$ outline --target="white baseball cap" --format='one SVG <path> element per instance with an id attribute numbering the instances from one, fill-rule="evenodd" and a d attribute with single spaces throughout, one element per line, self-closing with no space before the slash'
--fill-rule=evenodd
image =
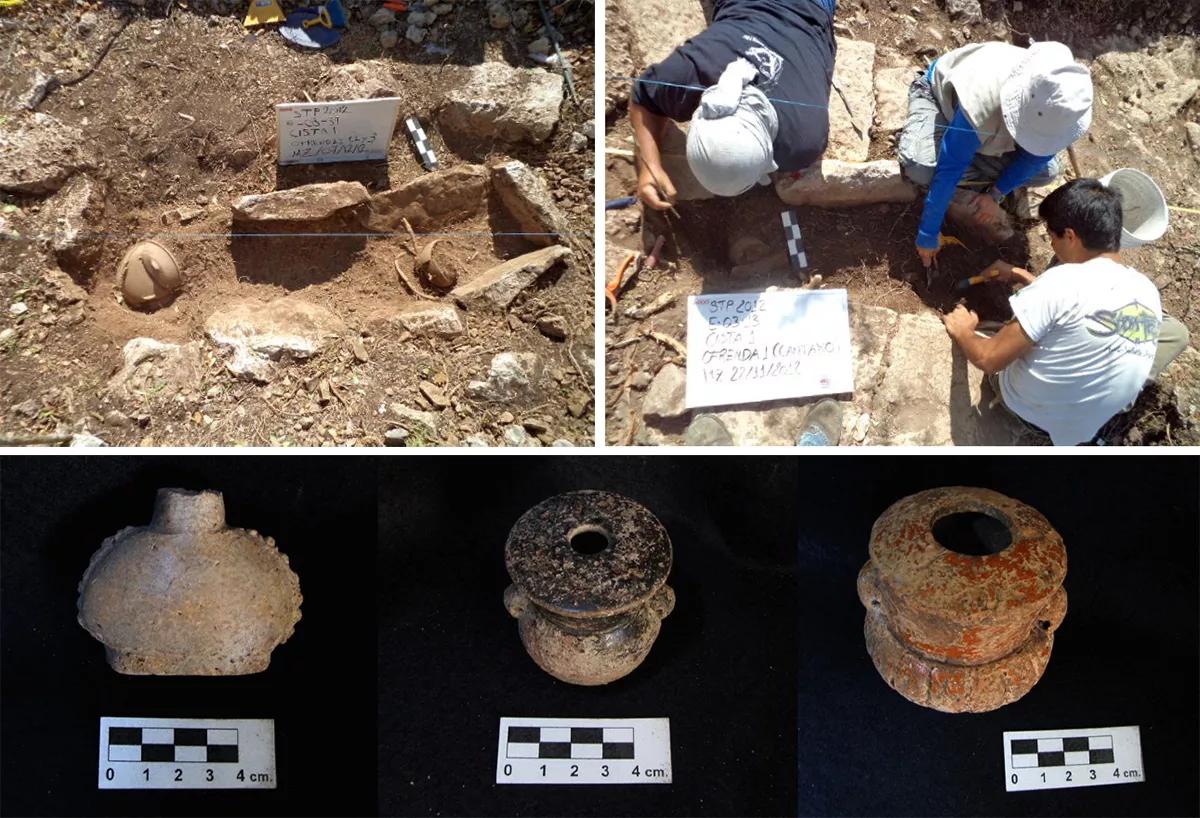
<path id="1" fill-rule="evenodd" d="M 1003 84 L 1001 90 L 1001 108 L 1005 125 L 1019 146 L 1036 156 L 1051 156 L 1070 146 L 1087 132 L 1092 119 L 1093 87 L 1088 68 L 1076 62 L 1068 46 L 1055 42 L 1040 42 L 1030 46 L 1026 57 Z"/>

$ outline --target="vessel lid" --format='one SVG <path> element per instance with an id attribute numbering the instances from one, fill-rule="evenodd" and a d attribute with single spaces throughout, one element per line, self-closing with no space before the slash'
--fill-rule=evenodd
<path id="1" fill-rule="evenodd" d="M 613 615 L 645 603 L 665 582 L 672 566 L 672 547 L 665 528 L 647 508 L 622 495 L 601 491 L 579 491 L 554 496 L 528 510 L 511 529 L 506 546 L 506 566 L 511 577 L 536 605 L 565 616 L 590 617 Z"/>
<path id="2" fill-rule="evenodd" d="M 1040 602 L 1061 586 L 1067 570 L 1066 551 L 1060 536 L 1038 511 L 1018 501 L 991 490 L 967 487 L 947 487 L 924 491 L 897 501 L 881 515 L 872 528 L 869 551 L 879 579 L 914 608 L 943 616 L 948 610 L 971 621 Z M 1003 524 L 1012 540 L 1006 547 L 995 543 L 993 552 L 976 555 L 956 552 L 939 543 L 934 534 L 934 524 L 948 516 L 966 512 L 982 513 Z"/>

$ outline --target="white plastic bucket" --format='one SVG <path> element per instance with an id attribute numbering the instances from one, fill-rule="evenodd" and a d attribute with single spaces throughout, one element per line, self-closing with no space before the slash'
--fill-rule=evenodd
<path id="1" fill-rule="evenodd" d="M 1123 221 L 1121 248 L 1132 248 L 1155 241 L 1166 232 L 1169 222 L 1169 211 L 1165 197 L 1153 179 L 1143 172 L 1129 168 L 1121 168 L 1101 178 L 1101 183 L 1120 192 L 1122 197 Z"/>

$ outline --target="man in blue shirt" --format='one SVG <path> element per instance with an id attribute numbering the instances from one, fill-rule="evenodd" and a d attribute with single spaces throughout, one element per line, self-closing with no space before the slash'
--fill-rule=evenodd
<path id="1" fill-rule="evenodd" d="M 835 0 L 715 0 L 711 23 L 705 31 L 683 43 L 662 62 L 649 67 L 634 84 L 629 114 L 638 149 L 639 168 L 638 195 L 645 206 L 661 210 L 670 209 L 676 190 L 662 163 L 659 144 L 669 120 L 691 123 L 687 138 L 687 161 L 698 182 L 712 194 L 734 197 L 768 180 L 772 171 L 799 171 L 818 161 L 827 146 L 828 128 L 827 108 L 836 50 L 833 28 Z"/>
<path id="2" fill-rule="evenodd" d="M 1056 155 L 1088 132 L 1092 113 L 1093 89 L 1088 68 L 1076 62 L 1068 46 L 1054 42 L 1036 43 L 1027 49 L 999 42 L 968 45 L 941 56 L 914 82 L 910 90 L 908 120 L 898 143 L 899 161 L 906 175 L 916 184 L 929 187 L 916 242 L 917 252 L 927 269 L 939 251 L 941 226 L 947 214 L 972 226 L 988 229 L 998 237 L 1005 237 L 1007 219 L 999 203 L 1016 188 L 1047 183 L 1060 173 Z"/>

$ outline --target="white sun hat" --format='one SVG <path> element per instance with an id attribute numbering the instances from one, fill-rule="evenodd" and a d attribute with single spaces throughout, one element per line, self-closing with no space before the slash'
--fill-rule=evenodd
<path id="1" fill-rule="evenodd" d="M 757 74 L 757 69 L 743 57 L 727 65 L 717 83 L 705 90 L 690 123 L 687 137 L 686 154 L 690 169 L 700 184 L 711 193 L 721 196 L 737 196 L 758 184 L 770 184 L 769 174 L 777 169 L 773 156 L 773 142 L 778 130 L 778 116 L 771 103 L 759 89 L 750 84 Z"/>
<path id="2" fill-rule="evenodd" d="M 1090 126 L 1092 117 L 1093 87 L 1088 68 L 1076 62 L 1070 49 L 1065 44 L 1054 42 L 1040 42 L 1029 47 L 1027 56 L 1001 87 L 1001 108 L 1005 126 L 1020 147 L 1037 156 L 1052 156 L 1068 147 L 1085 134 Z"/>

